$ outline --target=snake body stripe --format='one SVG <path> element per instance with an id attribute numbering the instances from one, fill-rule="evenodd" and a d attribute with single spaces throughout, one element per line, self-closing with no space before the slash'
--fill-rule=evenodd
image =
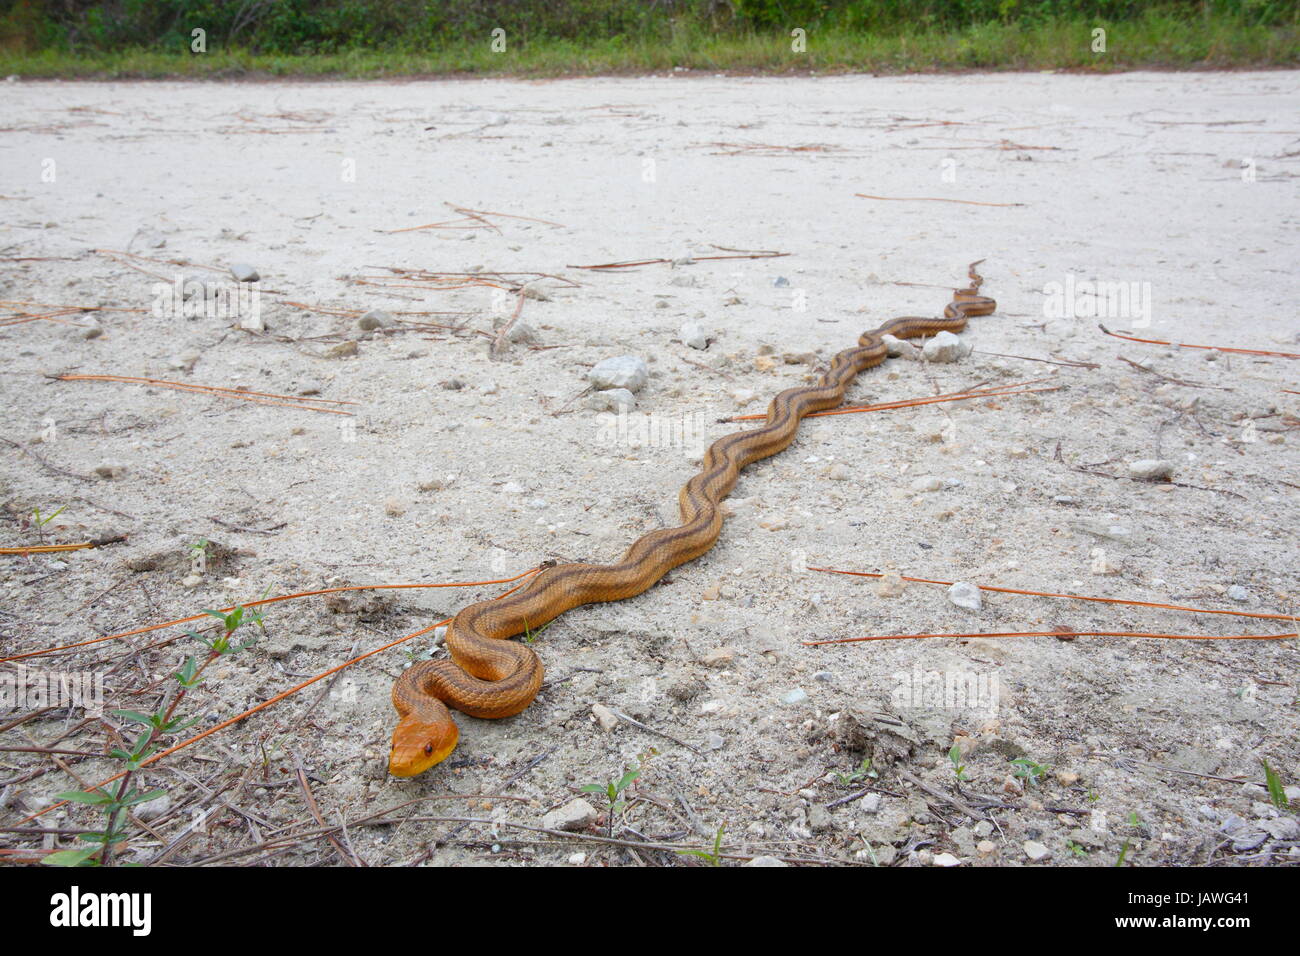
<path id="1" fill-rule="evenodd" d="M 969 266 L 970 286 L 955 291 L 941 318 L 899 317 L 861 335 L 857 346 L 837 353 L 816 385 L 782 391 L 770 403 L 764 425 L 722 437 L 708 447 L 699 470 L 678 493 L 682 525 L 648 533 L 633 543 L 619 562 L 607 565 L 570 563 L 541 570 L 525 588 L 504 598 L 476 603 L 458 612 L 445 635 L 451 659 L 417 662 L 395 682 L 391 697 L 399 716 L 388 767 L 394 776 L 415 776 L 445 758 L 456 746 L 458 731 L 448 706 L 474 717 L 497 718 L 512 716 L 527 708 L 541 688 L 544 666 L 530 647 L 505 639 L 539 628 L 566 611 L 584 604 L 622 600 L 646 591 L 668 571 L 709 551 L 719 536 L 723 518 L 718 504 L 732 490 L 743 467 L 784 450 L 794 440 L 801 419 L 810 413 L 837 407 L 855 376 L 887 358 L 886 333 L 904 339 L 963 330 L 969 317 L 990 314 L 996 307 L 994 300 L 978 294 L 983 281 L 975 270 L 978 261 Z"/>

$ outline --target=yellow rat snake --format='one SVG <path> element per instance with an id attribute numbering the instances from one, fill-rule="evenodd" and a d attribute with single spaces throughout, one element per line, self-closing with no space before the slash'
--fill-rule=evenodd
<path id="1" fill-rule="evenodd" d="M 505 597 L 476 603 L 460 611 L 449 625 L 445 640 L 451 659 L 415 662 L 394 684 L 391 698 L 400 718 L 394 733 L 388 770 L 397 777 L 413 777 L 446 758 L 456 746 L 459 731 L 447 707 L 481 719 L 513 716 L 527 708 L 542 686 L 543 666 L 531 647 L 505 639 L 540 627 L 566 611 L 585 604 L 622 600 L 646 591 L 671 569 L 708 552 L 719 536 L 723 519 L 718 503 L 730 493 L 743 467 L 778 453 L 791 444 L 803 416 L 838 406 L 856 374 L 882 363 L 887 358 L 886 334 L 905 339 L 963 330 L 969 317 L 993 313 L 996 301 L 978 294 L 983 280 L 975 270 L 981 259 L 968 267 L 969 287 L 955 291 L 941 318 L 899 317 L 861 335 L 857 346 L 838 353 L 816 385 L 782 391 L 771 401 L 764 426 L 734 433 L 716 440 L 704 455 L 701 469 L 679 492 L 682 525 L 650 532 L 633 543 L 619 563 L 605 565 L 570 562 L 541 570 L 526 587 Z"/>

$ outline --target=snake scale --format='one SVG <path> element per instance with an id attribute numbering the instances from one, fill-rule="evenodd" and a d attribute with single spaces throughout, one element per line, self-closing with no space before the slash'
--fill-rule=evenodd
<path id="1" fill-rule="evenodd" d="M 955 291 L 941 318 L 899 317 L 861 335 L 857 346 L 839 352 L 815 385 L 782 391 L 770 402 L 764 425 L 721 437 L 706 450 L 700 471 L 679 491 L 681 525 L 651 532 L 634 542 L 620 561 L 613 564 L 568 563 L 543 569 L 525 587 L 505 597 L 476 603 L 461 610 L 449 624 L 445 641 L 451 659 L 415 662 L 394 684 L 391 698 L 399 716 L 389 760 L 390 773 L 401 778 L 417 775 L 446 758 L 457 744 L 458 730 L 448 707 L 481 719 L 513 716 L 528 707 L 542 686 L 543 665 L 531 647 L 505 639 L 537 629 L 569 609 L 586 604 L 622 600 L 646 591 L 671 569 L 708 552 L 719 536 L 723 517 L 718 503 L 730 493 L 743 467 L 776 454 L 792 443 L 803 416 L 838 406 L 856 374 L 882 363 L 887 358 L 886 334 L 905 339 L 963 330 L 969 317 L 990 314 L 997 307 L 995 301 L 979 294 L 983 279 L 975 270 L 981 259 L 968 267 L 969 287 Z"/>

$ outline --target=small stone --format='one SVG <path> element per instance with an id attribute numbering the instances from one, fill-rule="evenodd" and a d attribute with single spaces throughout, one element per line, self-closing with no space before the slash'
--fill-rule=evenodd
<path id="1" fill-rule="evenodd" d="M 761 856 L 755 857 L 743 865 L 746 867 L 785 867 L 789 865 L 774 856 Z"/>
<path id="2" fill-rule="evenodd" d="M 957 606 L 968 610 L 977 611 L 982 610 L 982 595 L 977 587 L 967 582 L 957 582 L 948 588 L 947 593 L 950 602 Z"/>
<path id="3" fill-rule="evenodd" d="M 1030 840 L 1023 843 L 1023 849 L 1026 855 L 1033 861 L 1040 861 L 1050 856 L 1050 850 L 1040 842 Z"/>
<path id="4" fill-rule="evenodd" d="M 584 830 L 597 820 L 598 812 L 585 799 L 577 798 L 546 814 L 542 820 L 542 827 L 546 829 L 573 832 Z"/>
<path id="5" fill-rule="evenodd" d="M 384 504 L 385 513 L 391 517 L 400 517 L 406 512 L 406 506 L 401 500 L 394 498 L 387 498 Z"/>
<path id="6" fill-rule="evenodd" d="M 260 281 L 260 276 L 256 268 L 247 263 L 241 262 L 231 265 L 229 270 L 234 279 L 238 282 L 245 283 L 250 283 Z"/>
<path id="7" fill-rule="evenodd" d="M 332 358 L 343 358 L 356 356 L 359 352 L 359 348 L 356 342 L 349 340 L 334 346 L 326 351 L 326 356 Z"/>
<path id="8" fill-rule="evenodd" d="M 901 575 L 895 571 L 889 571 L 884 573 L 875 585 L 876 594 L 880 597 L 885 599 L 901 596 L 905 589 L 905 583 Z"/>
<path id="9" fill-rule="evenodd" d="M 596 411 L 606 411 L 615 412 L 631 410 L 636 407 L 636 399 L 632 392 L 625 388 L 613 388 L 595 392 L 588 396 L 586 403 L 587 407 Z"/>
<path id="10" fill-rule="evenodd" d="M 862 812 L 873 815 L 879 811 L 882 800 L 881 794 L 876 793 L 869 793 L 860 801 L 859 806 Z"/>
<path id="11" fill-rule="evenodd" d="M 712 649 L 700 657 L 700 663 L 707 667 L 720 669 L 729 666 L 734 660 L 737 651 L 732 647 L 725 646 Z"/>
<path id="12" fill-rule="evenodd" d="M 842 481 L 847 480 L 851 474 L 850 470 L 842 463 L 834 463 L 827 472 L 827 477 L 831 480 Z"/>
<path id="13" fill-rule="evenodd" d="M 833 828 L 833 821 L 830 813 L 825 806 L 817 804 L 809 808 L 808 813 L 808 820 L 810 828 L 815 832 L 824 832 Z"/>
<path id="14" fill-rule="evenodd" d="M 993 830 L 993 825 L 988 821 L 979 821 L 973 828 L 974 835 L 984 838 L 990 836 Z"/>
<path id="15" fill-rule="evenodd" d="M 754 362 L 755 369 L 760 372 L 771 372 L 775 370 L 777 364 L 775 359 L 771 356 L 765 356 L 762 355 L 755 357 Z"/>
<path id="16" fill-rule="evenodd" d="M 1171 477 L 1175 466 L 1172 461 L 1160 459 L 1144 459 L 1130 463 L 1128 470 L 1130 477 L 1139 480 L 1167 480 Z"/>
<path id="17" fill-rule="evenodd" d="M 637 356 L 625 355 L 603 360 L 589 371 L 587 377 L 589 381 L 599 389 L 625 388 L 633 392 L 639 391 L 648 381 L 649 371 L 646 362 Z"/>
<path id="18" fill-rule="evenodd" d="M 596 718 L 602 729 L 606 732 L 612 732 L 619 726 L 620 721 L 617 715 L 611 710 L 602 704 L 596 703 L 592 705 L 592 713 Z"/>
<path id="19" fill-rule="evenodd" d="M 126 469 L 124 465 L 114 462 L 107 462 L 98 466 L 94 470 L 95 474 L 100 478 L 112 480 L 122 477 L 125 473 Z"/>
<path id="20" fill-rule="evenodd" d="M 913 492 L 920 493 L 924 493 L 937 491 L 943 489 L 943 480 L 936 476 L 925 475 L 915 478 L 910 484 L 910 488 Z"/>
<path id="21" fill-rule="evenodd" d="M 911 353 L 915 351 L 911 345 L 890 334 L 886 334 L 882 337 L 886 346 L 888 356 L 893 357 Z"/>
<path id="22" fill-rule="evenodd" d="M 504 484 L 501 490 L 506 493 L 511 494 L 521 494 L 526 492 L 526 488 L 522 485 L 513 481 L 511 481 Z"/>
<path id="23" fill-rule="evenodd" d="M 587 858 L 585 853 L 579 852 L 568 855 L 566 862 L 570 865 L 577 866 L 581 866 L 585 864 Z"/>
<path id="24" fill-rule="evenodd" d="M 721 750 L 725 745 L 725 739 L 720 735 L 715 732 L 710 732 L 706 735 L 704 749 L 711 751 Z"/>
<path id="25" fill-rule="evenodd" d="M 703 325 L 697 321 L 688 321 L 681 326 L 680 333 L 681 341 L 689 347 L 699 350 L 707 349 L 709 342 L 709 336 Z"/>
<path id="26" fill-rule="evenodd" d="M 773 286 L 779 288 L 787 287 L 791 284 L 787 278 L 783 276 L 778 276 L 773 279 Z"/>
<path id="27" fill-rule="evenodd" d="M 526 320 L 522 318 L 517 318 L 505 337 L 508 342 L 519 344 L 528 344 L 540 342 L 541 337 L 538 331 Z"/>
<path id="28" fill-rule="evenodd" d="M 924 345 L 922 352 L 926 361 L 944 363 L 952 363 L 957 362 L 971 353 L 972 347 L 970 343 L 962 340 L 953 333 L 946 331 L 940 331 Z"/>
<path id="29" fill-rule="evenodd" d="M 366 331 L 371 331 L 382 328 L 388 328 L 394 326 L 394 320 L 388 312 L 383 310 L 371 310 L 362 315 L 358 321 L 359 328 Z"/>
<path id="30" fill-rule="evenodd" d="M 986 856 L 991 854 L 997 850 L 996 844 L 989 840 L 986 839 L 979 842 L 976 847 L 977 850 L 981 855 Z"/>
<path id="31" fill-rule="evenodd" d="M 961 860 L 952 854 L 946 853 L 941 853 L 934 856 L 933 861 L 933 865 L 943 867 L 954 867 L 960 865 Z"/>
<path id="32" fill-rule="evenodd" d="M 799 688 L 797 688 L 784 695 L 781 699 L 783 704 L 791 705 L 795 705 L 803 702 L 807 700 L 808 696 L 806 692 Z"/>
<path id="33" fill-rule="evenodd" d="M 1244 587 L 1234 584 L 1227 589 L 1227 596 L 1234 601 L 1244 603 L 1250 601 L 1250 594 Z"/>

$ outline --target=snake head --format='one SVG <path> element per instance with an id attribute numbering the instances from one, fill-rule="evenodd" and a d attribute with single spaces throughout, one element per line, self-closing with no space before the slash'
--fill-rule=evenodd
<path id="1" fill-rule="evenodd" d="M 389 773 L 397 777 L 414 777 L 445 759 L 456 746 L 458 739 L 458 727 L 452 719 L 435 722 L 423 721 L 407 716 L 399 722 L 394 732 L 389 764 Z"/>

